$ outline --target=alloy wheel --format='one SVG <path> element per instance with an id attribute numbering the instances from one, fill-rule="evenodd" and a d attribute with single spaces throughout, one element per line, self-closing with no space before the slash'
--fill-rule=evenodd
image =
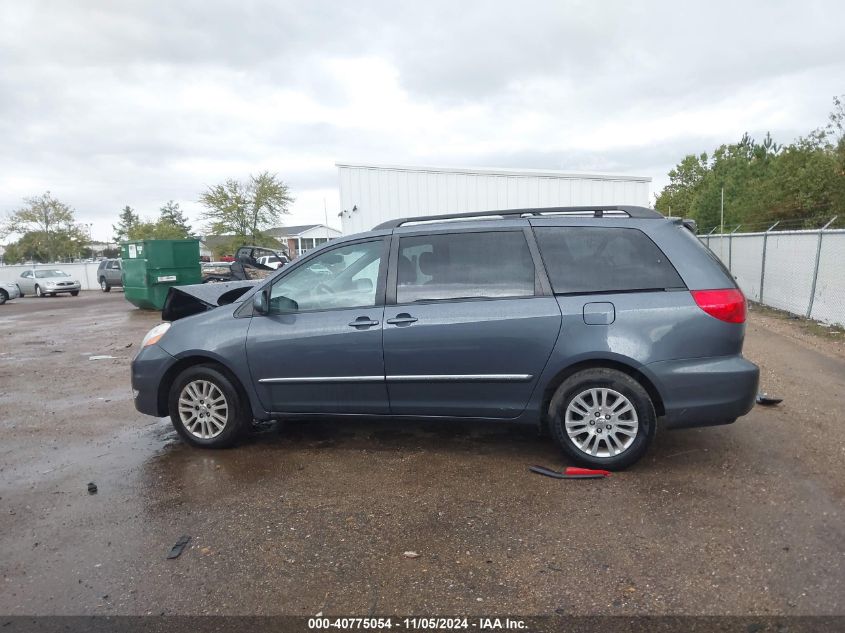
<path id="1" fill-rule="evenodd" d="M 636 410 L 630 400 L 618 391 L 606 388 L 590 388 L 573 397 L 565 412 L 565 426 L 566 432 L 573 445 L 586 454 L 595 457 L 614 457 L 626 451 L 635 440 L 639 426 Z"/>
<path id="2" fill-rule="evenodd" d="M 178 407 L 180 419 L 185 429 L 197 438 L 208 440 L 216 437 L 225 429 L 229 416 L 229 407 L 226 397 L 217 385 L 210 381 L 201 379 L 189 382 L 183 388 L 179 396 Z"/>

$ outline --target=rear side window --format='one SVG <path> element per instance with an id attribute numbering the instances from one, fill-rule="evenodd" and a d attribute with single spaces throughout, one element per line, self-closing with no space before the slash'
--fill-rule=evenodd
<path id="1" fill-rule="evenodd" d="M 402 237 L 400 241 L 397 268 L 397 303 L 470 298 L 497 298 L 534 296 L 535 272 L 533 261 L 524 234 L 520 231 L 498 232 L 472 232 Z"/>
<path id="2" fill-rule="evenodd" d="M 638 229 L 602 227 L 536 227 L 535 232 L 539 246 L 554 292 L 560 294 L 572 293 L 615 292 L 685 288 L 684 283 L 673 266 L 655 243 Z"/>

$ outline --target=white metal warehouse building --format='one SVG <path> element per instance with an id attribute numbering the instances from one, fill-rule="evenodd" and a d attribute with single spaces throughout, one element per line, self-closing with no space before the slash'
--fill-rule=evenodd
<path id="1" fill-rule="evenodd" d="M 519 169 L 454 168 L 336 163 L 339 173 L 340 204 L 343 234 L 349 234 L 369 230 L 379 223 L 393 219 L 416 216 L 520 208 L 543 208 L 565 206 L 628 204 L 648 207 L 651 177 L 610 174 L 595 174 Z"/>

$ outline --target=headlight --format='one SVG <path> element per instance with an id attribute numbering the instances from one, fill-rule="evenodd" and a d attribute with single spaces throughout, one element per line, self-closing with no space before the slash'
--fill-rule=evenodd
<path id="1" fill-rule="evenodd" d="M 151 345 L 156 344 L 170 328 L 171 323 L 161 323 L 148 332 L 143 339 L 141 346 L 142 348 Z"/>

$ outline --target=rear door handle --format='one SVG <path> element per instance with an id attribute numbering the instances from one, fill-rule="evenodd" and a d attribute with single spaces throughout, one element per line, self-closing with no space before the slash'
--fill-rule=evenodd
<path id="1" fill-rule="evenodd" d="M 355 328 L 364 327 L 368 327 L 377 326 L 380 322 L 376 320 L 372 320 L 365 316 L 361 316 L 363 317 L 359 317 L 354 321 L 349 323 L 348 325 Z"/>
<path id="2" fill-rule="evenodd" d="M 386 321 L 388 324 L 399 325 L 409 325 L 419 320 L 407 313 L 399 313 L 395 318 L 389 319 Z"/>

